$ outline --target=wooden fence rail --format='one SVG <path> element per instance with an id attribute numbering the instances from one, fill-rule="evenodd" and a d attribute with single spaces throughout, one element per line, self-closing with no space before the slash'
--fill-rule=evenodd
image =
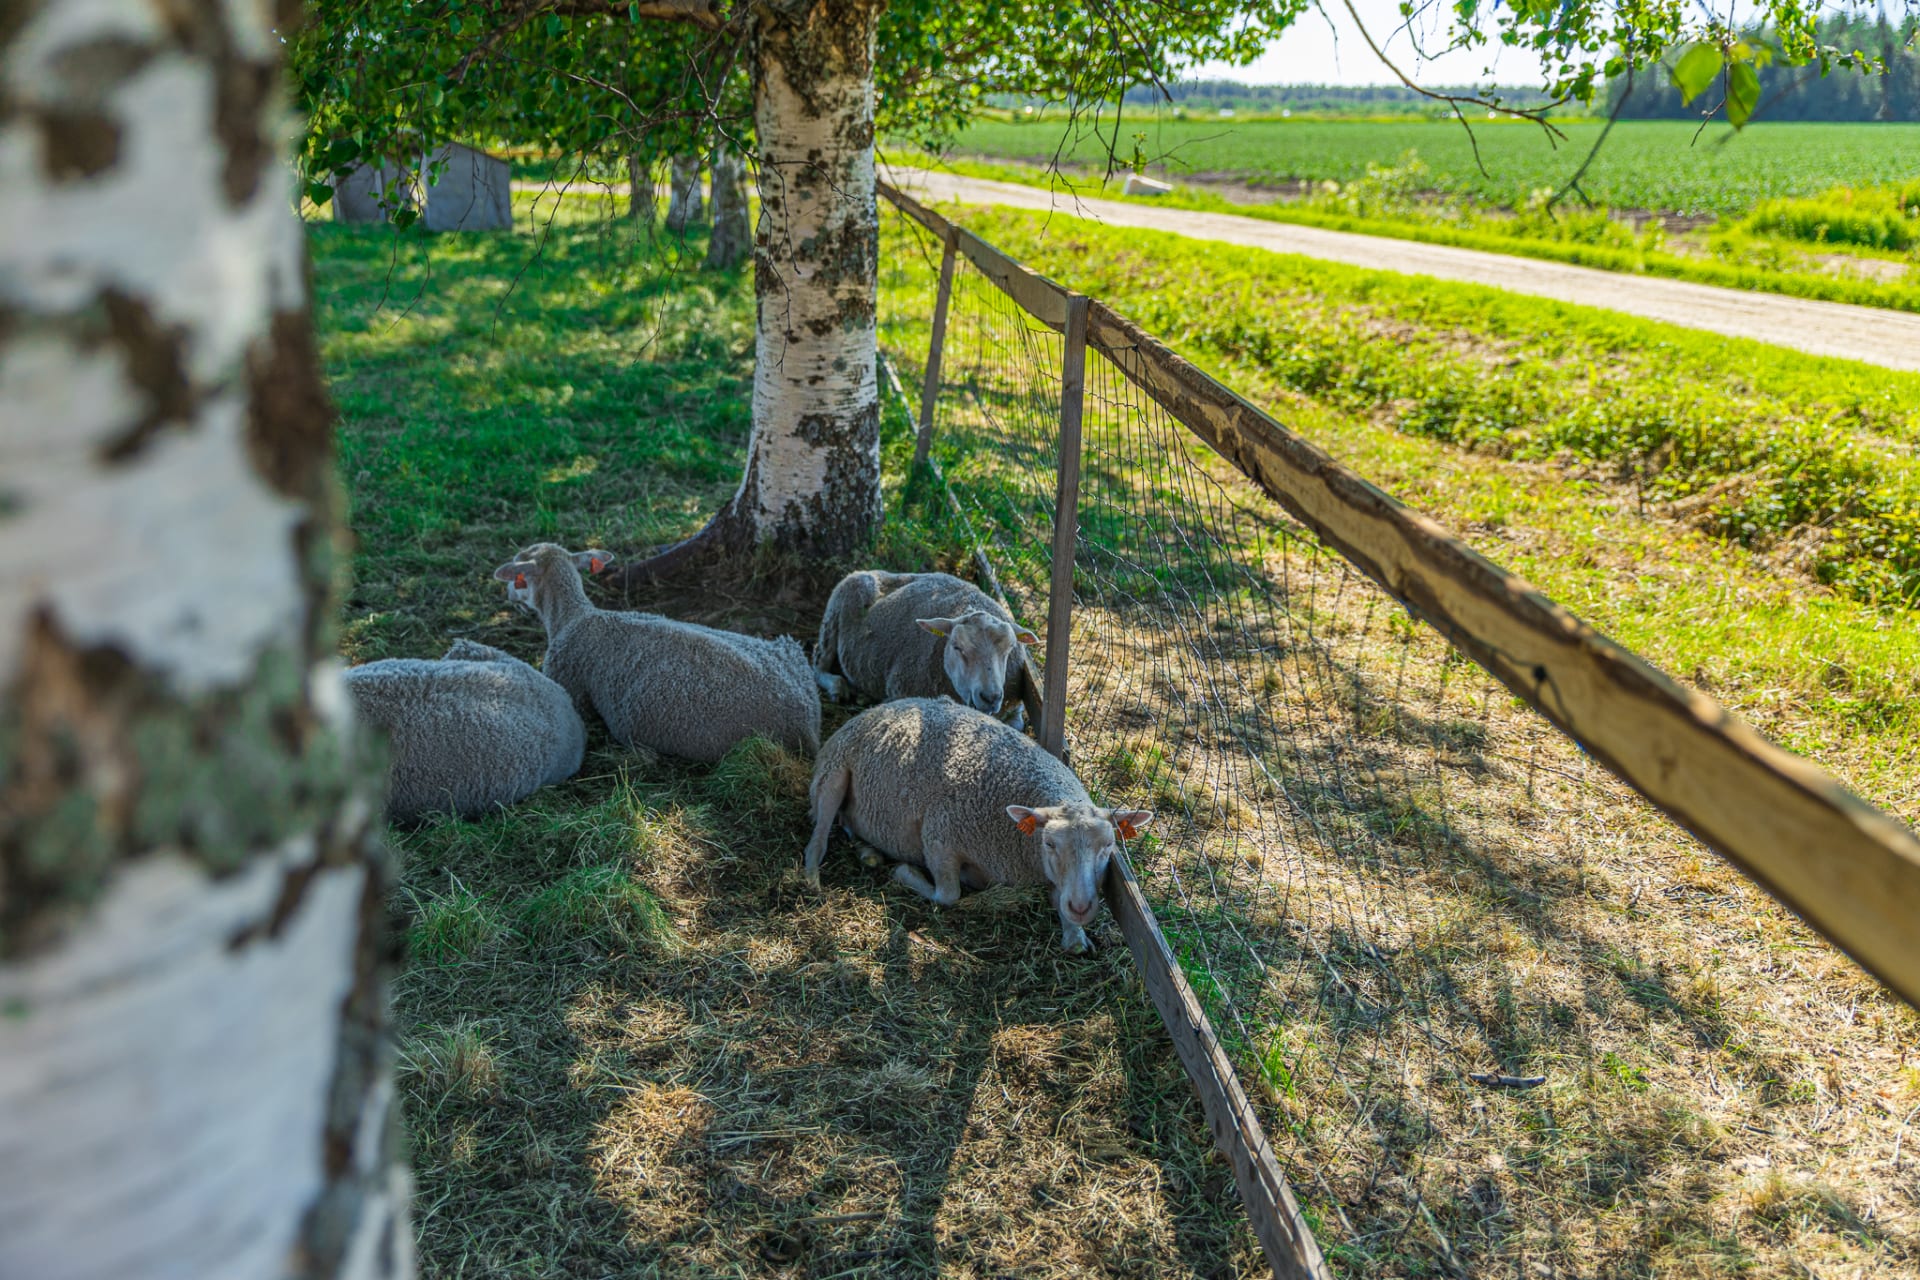
<path id="1" fill-rule="evenodd" d="M 1679 684 L 1292 432 L 1105 304 L 1074 295 L 884 182 L 879 192 L 947 246 L 940 294 L 946 299 L 956 252 L 1036 320 L 1067 336 L 1068 356 L 1089 347 L 1361 571 L 1682 826 L 1706 842 L 1907 1002 L 1920 1008 L 1920 839 L 1901 822 L 1854 796 L 1825 770 L 1778 747 L 1708 697 Z M 1209 1118 L 1218 1148 L 1232 1161 L 1243 1202 L 1277 1276 L 1327 1276 L 1325 1264 L 1240 1084 L 1122 856 L 1105 893 Z M 1062 739 L 1073 528 L 1067 450 L 1078 450 L 1078 376 L 1063 368 L 1063 430 L 1042 741 L 1058 752 Z M 930 372 L 922 417 L 923 448 L 937 386 Z"/>
<path id="2" fill-rule="evenodd" d="M 1088 343 L 1142 390 L 1351 562 L 1677 822 L 1705 841 L 1908 1003 L 1920 1008 L 1920 839 L 1901 822 L 1853 795 L 1825 770 L 1778 747 L 1711 699 L 1673 680 L 1341 464 L 1208 375 L 1105 304 L 1090 303 Z M 961 251 L 1037 320 L 1059 329 L 1068 292 L 960 230 Z M 943 235 L 948 221 L 883 183 L 883 194 L 909 215 Z"/>

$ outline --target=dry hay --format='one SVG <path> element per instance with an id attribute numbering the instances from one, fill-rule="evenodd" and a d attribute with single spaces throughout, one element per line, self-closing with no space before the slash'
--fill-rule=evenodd
<path id="1" fill-rule="evenodd" d="M 672 945 L 623 945 L 616 935 L 548 942 L 511 931 L 465 959 L 413 964 L 401 977 L 396 1003 L 411 1044 L 442 1044 L 446 1029 L 483 1030 L 491 1073 L 485 1087 L 452 1087 L 428 1065 L 406 1077 L 424 1274 L 461 1277 L 686 1276 L 1220 1277 L 1259 1274 L 1262 1261 L 1179 1065 L 1110 925 L 1094 957 L 1067 957 L 1042 895 L 1000 890 L 944 913 L 896 886 L 837 839 L 824 867 L 825 893 L 805 893 L 797 869 L 805 832 L 805 765 L 756 745 L 711 770 L 638 757 L 599 742 L 577 780 L 485 823 L 446 824 L 402 837 L 407 882 L 395 905 L 405 921 L 475 896 L 511 922 L 516 902 L 582 865 L 618 865 L 645 885 L 672 926 Z M 807 633 L 807 617 L 760 600 L 755 629 Z"/>
<path id="2" fill-rule="evenodd" d="M 1154 806 L 1161 814 L 1134 858 L 1182 965 L 1212 1011 L 1336 1268 L 1353 1275 L 1920 1275 L 1919 1018 L 1729 867 L 1590 761 L 1561 734 L 1289 521 L 1218 458 L 1162 420 L 1090 358 L 1068 733 L 1075 766 L 1110 803 Z M 950 359 L 969 395 L 947 407 L 948 469 L 1017 602 L 1045 600 L 1045 415 L 1027 403 L 1049 364 L 1049 339 L 992 317 L 957 322 Z M 1469 1073 L 1546 1078 L 1537 1089 L 1488 1088 Z"/>

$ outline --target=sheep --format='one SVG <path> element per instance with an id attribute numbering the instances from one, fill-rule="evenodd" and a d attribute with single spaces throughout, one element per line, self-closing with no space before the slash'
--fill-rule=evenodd
<path id="1" fill-rule="evenodd" d="M 507 585 L 509 598 L 532 608 L 540 616 L 548 637 L 544 671 L 570 693 L 577 708 L 598 712 L 618 742 L 700 762 L 717 762 L 738 742 L 762 734 L 785 748 L 811 755 L 819 748 L 821 709 L 804 650 L 791 637 L 767 640 L 639 612 L 605 612 L 588 601 L 580 571 L 601 572 L 614 558 L 602 550 L 573 552 L 550 542 L 528 547 L 494 572 Z"/>
<path id="2" fill-rule="evenodd" d="M 517 802 L 543 786 L 565 781 L 579 769 L 585 748 L 585 728 L 566 691 L 527 664 L 493 647 L 458 639 L 440 661 L 390 658 L 350 668 L 342 674 L 360 721 L 384 732 L 390 742 L 388 817 L 395 823 L 410 824 L 435 811 L 471 817 Z"/>
<path id="3" fill-rule="evenodd" d="M 1091 949 L 1084 929 L 1097 910 L 1100 886 L 1113 854 L 1116 836 L 1131 838 L 1152 820 L 1151 811 L 1096 808 L 1074 773 L 1022 733 L 991 716 L 945 699 L 913 698 L 882 703 L 854 717 L 829 739 L 818 758 L 810 790 L 813 830 L 804 854 L 803 874 L 808 887 L 819 889 L 819 868 L 836 818 L 854 835 L 895 859 L 894 879 L 940 906 L 957 902 L 963 888 L 1046 883 L 1063 927 L 1062 944 L 1072 954 Z"/>
<path id="4" fill-rule="evenodd" d="M 829 598 L 813 657 L 816 682 L 831 701 L 841 701 L 854 691 L 874 702 L 911 697 L 951 696 L 976 710 L 997 714 L 1010 691 L 1016 693 L 1027 669 L 1026 646 L 1039 643 L 1031 632 L 1018 626 L 1000 603 L 974 585 L 943 573 L 913 574 L 868 570 L 849 574 L 837 584 Z M 1025 718 L 1016 712 L 1015 727 Z"/>

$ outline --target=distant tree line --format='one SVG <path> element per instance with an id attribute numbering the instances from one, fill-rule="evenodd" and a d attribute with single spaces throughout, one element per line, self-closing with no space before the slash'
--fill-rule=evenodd
<path id="1" fill-rule="evenodd" d="M 1401 86 L 1277 85 L 1250 85 L 1225 78 L 1170 82 L 1164 95 L 1159 87 L 1138 84 L 1125 92 L 1124 103 L 1129 110 L 1167 107 L 1170 96 L 1172 106 L 1211 111 L 1222 109 L 1267 114 L 1283 111 L 1335 115 L 1450 115 L 1447 105 Z M 1491 90 L 1437 87 L 1434 92 L 1497 96 L 1501 101 L 1518 106 L 1539 106 L 1550 100 L 1537 88 L 1496 87 Z M 990 95 L 987 104 L 1004 109 L 1052 105 L 1038 98 L 1015 95 Z"/>
<path id="2" fill-rule="evenodd" d="M 1262 112 L 1292 111 L 1331 114 L 1420 114 L 1449 111 L 1445 104 L 1400 85 L 1250 85 L 1228 79 L 1206 79 L 1170 83 L 1164 96 L 1156 86 L 1135 86 L 1126 93 L 1126 105 L 1147 107 L 1164 104 L 1170 95 L 1173 105 L 1212 110 L 1224 108 Z M 1517 106 L 1539 106 L 1550 100 L 1537 88 L 1494 88 L 1434 87 L 1433 92 L 1494 97 Z"/>
<path id="3" fill-rule="evenodd" d="M 1758 121 L 1920 121 L 1920 49 L 1915 48 L 1920 19 L 1910 14 L 1896 25 L 1882 14 L 1876 19 L 1841 15 L 1824 18 L 1816 25 L 1819 44 L 1884 60 L 1885 74 L 1834 66 L 1823 76 L 1817 64 L 1798 67 L 1775 64 L 1759 68 L 1760 96 L 1753 118 Z M 1670 61 L 1635 73 L 1630 97 L 1620 106 L 1628 86 L 1624 76 L 1609 83 L 1608 108 L 1629 119 L 1697 119 L 1720 104 L 1721 92 L 1716 88 L 1685 104 L 1669 73 Z M 1747 33 L 1748 41 L 1758 46 L 1773 45 L 1769 32 L 1758 30 Z"/>

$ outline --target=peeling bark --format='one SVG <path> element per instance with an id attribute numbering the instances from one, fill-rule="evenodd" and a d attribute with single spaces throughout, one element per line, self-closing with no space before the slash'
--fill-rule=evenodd
<path id="1" fill-rule="evenodd" d="M 386 868 L 332 653 L 333 422 L 307 322 L 304 247 L 280 164 L 279 16 L 262 6 L 158 6 L 139 0 L 43 0 L 0 15 L 0 681 L 0 1276 L 403 1277 L 412 1273 L 404 1177 L 389 1136 L 392 1090 L 384 1045 Z"/>
<path id="2" fill-rule="evenodd" d="M 754 243 L 757 307 L 753 429 L 741 485 L 726 507 L 693 538 L 624 569 L 621 581 L 632 586 L 709 556 L 759 546 L 823 558 L 849 555 L 869 544 L 881 518 L 875 316 L 878 234 L 874 179 L 873 71 L 880 0 L 818 0 L 807 6 L 755 5 L 749 34 L 761 205 Z"/>
<path id="3" fill-rule="evenodd" d="M 874 192 L 873 63 L 879 5 L 870 0 L 824 0 L 793 19 L 757 9 L 753 49 L 755 120 L 759 142 L 761 214 L 755 245 L 758 312 L 753 434 L 738 507 L 757 542 L 828 556 L 850 553 L 868 541 L 879 520 L 878 389 L 875 363 L 878 226 Z"/>

